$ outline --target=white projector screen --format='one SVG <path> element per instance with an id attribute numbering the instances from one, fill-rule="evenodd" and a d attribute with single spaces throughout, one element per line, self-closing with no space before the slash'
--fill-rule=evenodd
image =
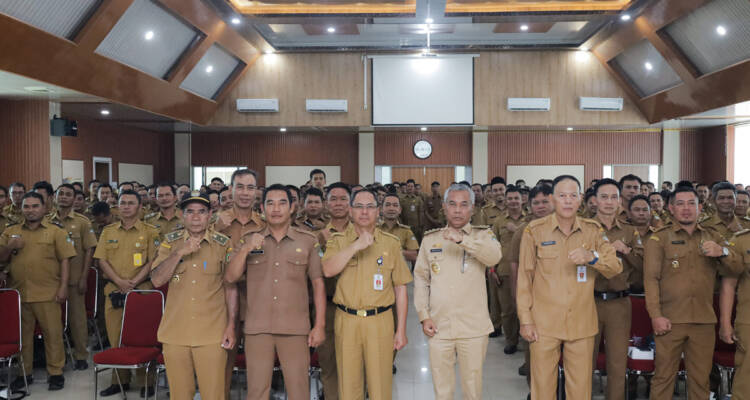
<path id="1" fill-rule="evenodd" d="M 576 177 L 582 185 L 585 185 L 584 180 L 584 174 L 585 170 L 584 165 L 507 165 L 506 174 L 506 182 L 513 184 L 516 180 L 521 179 L 525 180 L 527 186 L 533 187 L 539 179 L 553 179 L 560 175 L 571 175 Z"/>
<path id="2" fill-rule="evenodd" d="M 473 56 L 441 57 L 405 57 L 374 57 L 372 65 L 372 101 L 374 125 L 438 125 L 443 124 L 458 125 L 474 123 L 473 90 Z"/>

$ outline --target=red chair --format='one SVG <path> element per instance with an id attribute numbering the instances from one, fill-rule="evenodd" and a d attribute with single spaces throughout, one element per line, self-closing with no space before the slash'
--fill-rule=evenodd
<path id="1" fill-rule="evenodd" d="M 713 356 L 713 362 L 720 372 L 721 379 L 721 383 L 717 394 L 717 398 L 723 398 L 732 391 L 732 387 L 735 370 L 735 359 L 736 345 L 723 342 L 719 337 L 719 332 L 720 324 L 716 324 L 716 337 L 715 348 Z M 714 309 L 718 319 L 720 315 L 719 296 L 714 296 Z M 733 326 L 736 315 L 736 308 L 737 300 L 733 301 L 733 307 L 731 320 Z"/>
<path id="2" fill-rule="evenodd" d="M 7 363 L 8 375 L 8 386 L 5 398 L 12 398 L 11 379 L 12 366 L 14 359 L 19 365 L 21 371 L 23 371 L 24 361 L 21 352 L 22 346 L 21 323 L 21 297 L 19 292 L 14 289 L 0 289 L 0 326 L 4 327 L 0 331 L 0 363 Z M 25 374 L 23 372 L 26 395 L 30 394 Z"/>
<path id="3" fill-rule="evenodd" d="M 119 346 L 96 354 L 93 358 L 94 364 L 95 384 L 94 389 L 95 399 L 98 394 L 98 373 L 110 369 L 137 369 L 145 367 L 147 373 L 143 387 L 147 387 L 148 372 L 161 353 L 161 349 L 157 337 L 157 333 L 164 309 L 164 298 L 162 292 L 155 290 L 135 290 L 128 292 L 125 301 Z M 118 376 L 118 383 L 125 399 L 125 394 Z M 145 396 L 148 398 L 148 389 Z"/>
<path id="4" fill-rule="evenodd" d="M 99 328 L 97 321 L 98 313 L 98 293 L 99 273 L 97 269 L 93 267 L 89 267 L 87 277 L 87 290 L 85 296 L 85 304 L 87 319 L 87 325 L 95 332 L 100 348 L 103 348 L 103 343 Z"/>
<path id="5" fill-rule="evenodd" d="M 235 358 L 233 370 L 233 375 L 236 374 L 237 376 L 237 380 L 240 381 L 241 372 L 246 372 L 246 358 L 244 353 L 238 353 Z M 238 384 L 238 389 L 239 399 L 243 398 L 242 393 L 242 384 Z"/>
<path id="6" fill-rule="evenodd" d="M 636 296 L 630 296 L 632 312 L 631 329 L 631 337 L 640 337 L 644 340 L 653 334 L 653 329 L 650 317 L 647 311 L 644 297 Z M 655 368 L 654 360 L 639 360 L 628 357 L 627 361 L 626 378 L 626 382 L 629 381 L 632 375 L 641 376 L 649 376 L 653 375 Z M 626 391 L 626 399 L 629 399 L 629 393 Z"/>

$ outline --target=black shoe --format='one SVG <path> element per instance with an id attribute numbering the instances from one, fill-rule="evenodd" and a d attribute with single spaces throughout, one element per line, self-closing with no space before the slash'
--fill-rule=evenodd
<path id="1" fill-rule="evenodd" d="M 517 345 L 508 345 L 503 349 L 504 353 L 508 355 L 516 353 L 518 349 L 517 350 Z"/>
<path id="2" fill-rule="evenodd" d="M 521 376 L 527 376 L 528 374 L 528 368 L 527 364 L 524 363 L 523 365 L 518 368 L 518 374 Z"/>
<path id="3" fill-rule="evenodd" d="M 140 389 L 140 396 L 141 398 L 145 398 L 146 396 L 146 390 L 148 390 L 148 397 L 152 397 L 154 396 L 155 390 L 153 386 L 149 386 L 148 388 L 144 387 Z"/>
<path id="4" fill-rule="evenodd" d="M 88 364 L 86 360 L 76 360 L 74 366 L 73 370 L 84 370 L 88 369 Z"/>
<path id="5" fill-rule="evenodd" d="M 23 389 L 25 390 L 24 376 L 18 376 L 11 384 L 10 386 L 12 391 L 18 391 Z M 26 376 L 26 381 L 30 386 L 33 382 L 33 375 L 30 375 Z"/>
<path id="6" fill-rule="evenodd" d="M 60 390 L 64 388 L 65 380 L 63 375 L 53 375 L 48 377 L 48 389 L 49 391 L 53 391 Z"/>
<path id="7" fill-rule="evenodd" d="M 117 394 L 121 392 L 121 390 L 120 386 L 116 384 L 112 384 L 107 388 L 99 392 L 100 396 L 105 397 L 111 396 L 115 394 Z M 129 390 L 129 384 L 123 384 L 122 386 L 122 390 L 127 391 Z"/>
<path id="8" fill-rule="evenodd" d="M 491 338 L 499 337 L 501 334 L 501 330 L 497 329 L 490 333 L 489 336 Z"/>
<path id="9" fill-rule="evenodd" d="M 397 372 L 397 366 L 396 368 L 395 364 L 393 364 L 392 373 L 395 375 Z"/>

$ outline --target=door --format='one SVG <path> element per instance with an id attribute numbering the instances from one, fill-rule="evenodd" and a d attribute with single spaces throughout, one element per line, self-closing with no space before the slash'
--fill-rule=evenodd
<path id="1" fill-rule="evenodd" d="M 441 192 L 445 190 L 455 178 L 455 167 L 392 167 L 391 172 L 392 181 L 404 182 L 408 179 L 413 179 L 416 183 L 421 184 L 423 192 L 430 193 L 430 187 L 433 181 L 438 181 L 441 185 Z"/>
<path id="2" fill-rule="evenodd" d="M 108 183 L 112 182 L 112 172 L 111 165 L 112 161 L 111 158 L 99 157 L 93 157 L 93 174 L 95 179 L 102 183 Z"/>

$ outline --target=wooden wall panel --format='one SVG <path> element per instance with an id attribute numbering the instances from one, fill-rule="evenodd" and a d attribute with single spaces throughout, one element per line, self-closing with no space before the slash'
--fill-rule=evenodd
<path id="1" fill-rule="evenodd" d="M 357 182 L 358 166 L 358 139 L 356 134 L 334 134 L 282 133 L 277 132 L 265 134 L 233 133 L 195 133 L 191 134 L 192 162 L 193 166 L 246 166 L 259 172 L 259 184 L 265 184 L 264 170 L 267 165 L 287 166 L 302 165 L 337 165 L 341 167 L 341 180 L 347 182 Z"/>
<path id="2" fill-rule="evenodd" d="M 50 142 L 49 105 L 48 101 L 30 100 L 17 101 L 11 100 L 0 100 L 0 125 L 3 129 L 0 133 L 0 184 L 7 187 L 14 181 L 19 181 L 25 184 L 28 190 L 37 180 L 50 180 Z"/>
<path id="3" fill-rule="evenodd" d="M 488 139 L 489 153 L 489 161 L 488 176 L 506 176 L 507 165 L 585 165 L 585 182 L 602 177 L 603 165 L 614 164 L 661 164 L 662 143 L 660 131 L 633 132 L 595 131 L 566 132 L 544 131 L 491 131 Z"/>
<path id="4" fill-rule="evenodd" d="M 571 51 L 503 51 L 499 52 L 481 52 L 474 65 L 475 115 L 476 125 L 485 126 L 544 126 L 563 127 L 572 126 L 577 128 L 594 127 L 609 125 L 646 125 L 646 120 L 624 91 L 594 56 Z M 590 97 L 625 97 L 624 111 L 616 112 L 579 111 L 579 96 Z M 508 97 L 551 97 L 551 110 L 547 112 L 523 112 L 506 110 Z"/>
<path id="5" fill-rule="evenodd" d="M 112 157 L 112 180 L 119 182 L 118 163 L 125 163 L 148 164 L 153 165 L 154 177 L 154 182 L 169 181 L 175 180 L 174 141 L 173 133 L 154 132 L 128 127 L 113 123 L 76 118 L 78 125 L 78 137 L 62 137 L 62 158 L 68 160 L 82 160 L 84 164 L 84 178 L 86 182 L 92 179 L 93 171 L 93 157 Z"/>
<path id="6" fill-rule="evenodd" d="M 386 131 L 375 131 L 375 165 L 386 165 L 390 166 L 405 165 L 472 165 L 472 143 L 471 133 L 466 131 L 432 133 L 428 132 L 415 132 L 411 130 L 398 131 L 390 129 Z M 413 155 L 413 145 L 420 140 L 427 140 L 432 144 L 433 152 L 429 158 L 422 160 Z"/>
<path id="7" fill-rule="evenodd" d="M 680 132 L 680 178 L 709 184 L 715 181 L 727 180 L 727 167 L 728 159 L 726 151 L 727 141 L 727 130 L 725 126 L 706 128 L 696 130 L 684 131 Z"/>
<path id="8" fill-rule="evenodd" d="M 455 171 L 453 167 L 441 167 L 428 166 L 424 167 L 393 167 L 391 171 L 391 182 L 405 182 L 409 179 L 414 179 L 416 184 L 421 184 L 423 193 L 431 193 L 431 185 L 433 181 L 438 181 L 441 185 L 441 193 L 455 180 Z"/>

